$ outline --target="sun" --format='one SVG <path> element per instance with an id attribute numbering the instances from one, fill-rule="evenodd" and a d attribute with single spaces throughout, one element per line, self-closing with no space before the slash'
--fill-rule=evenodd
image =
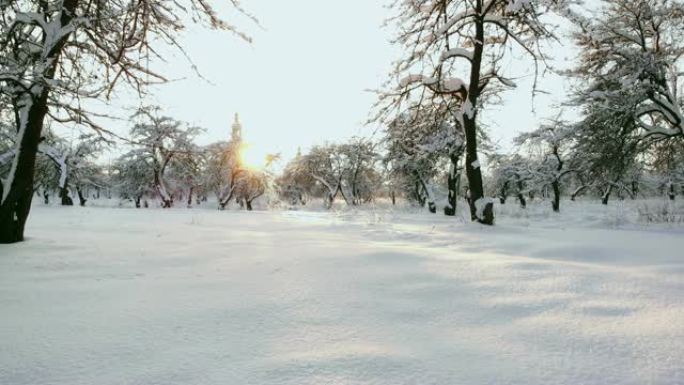
<path id="1" fill-rule="evenodd" d="M 267 154 L 264 152 L 259 150 L 257 147 L 250 143 L 243 143 L 241 148 L 240 155 L 240 160 L 243 166 L 249 169 L 258 170 L 263 170 L 266 166 Z"/>

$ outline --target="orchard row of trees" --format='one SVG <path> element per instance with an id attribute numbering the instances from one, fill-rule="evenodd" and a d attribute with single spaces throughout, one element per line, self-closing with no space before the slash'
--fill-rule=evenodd
<path id="1" fill-rule="evenodd" d="M 243 163 L 242 156 L 245 146 L 239 136 L 226 141 L 203 146 L 196 144 L 196 138 L 204 130 L 183 123 L 170 117 L 161 115 L 158 107 L 142 109 L 131 118 L 130 140 L 126 145 L 131 148 L 107 166 L 97 159 L 103 154 L 104 150 L 111 149 L 111 143 L 98 135 L 83 135 L 71 141 L 67 141 L 56 136 L 49 130 L 39 145 L 33 191 L 42 197 L 47 205 L 56 192 L 63 205 L 74 205 L 73 196 L 77 197 L 81 206 L 85 205 L 90 196 L 98 198 L 104 193 L 109 197 L 116 193 L 121 199 L 133 201 L 136 207 L 148 205 L 147 200 L 152 197 L 164 208 L 169 208 L 184 198 L 188 207 L 206 201 L 209 195 L 214 195 L 220 209 L 224 209 L 232 200 L 251 211 L 253 201 L 266 193 L 273 181 L 269 163 L 263 170 L 252 169 Z M 7 131 L 2 130 L 4 140 L 0 142 L 0 168 L 7 173 L 13 145 Z M 270 156 L 270 164 L 278 156 Z"/>
<path id="2" fill-rule="evenodd" d="M 463 139 L 452 135 L 454 127 L 427 116 L 418 125 L 406 115 L 389 126 L 381 140 L 354 138 L 342 143 L 318 145 L 288 162 L 279 175 L 275 175 L 270 165 L 279 158 L 272 154 L 263 169 L 253 169 L 243 163 L 242 155 L 245 145 L 239 136 L 202 146 L 196 144 L 197 137 L 203 130 L 159 114 L 157 107 L 139 111 L 132 119 L 130 149 L 106 166 L 97 159 L 111 144 L 97 135 L 83 135 L 70 142 L 59 138 L 49 131 L 39 147 L 33 191 L 48 204 L 52 196 L 57 196 L 62 205 L 73 205 L 76 198 L 82 206 L 90 199 L 104 196 L 133 202 L 137 208 L 149 206 L 149 200 L 166 209 L 180 203 L 187 206 L 212 204 L 223 210 L 232 201 L 250 211 L 256 199 L 267 195 L 271 204 L 277 201 L 286 205 L 304 205 L 312 199 L 321 199 L 325 207 L 331 208 L 337 199 L 351 206 L 373 203 L 378 198 L 388 199 L 395 204 L 398 198 L 426 207 L 434 214 L 442 202 L 445 215 L 455 215 L 458 202 L 469 197 L 462 169 Z M 558 212 L 562 196 L 573 200 L 580 195 L 589 195 L 607 204 L 610 197 L 667 196 L 671 199 L 684 192 L 684 143 L 674 138 L 646 148 L 636 147 L 634 152 L 609 151 L 612 142 L 607 140 L 584 142 L 584 136 L 576 137 L 577 127 L 566 122 L 554 119 L 536 130 L 519 135 L 515 140 L 519 150 L 511 155 L 497 153 L 486 137 L 481 137 L 490 172 L 484 174 L 484 185 L 504 205 L 513 196 L 524 209 L 530 199 L 544 199 Z M 5 131 L 0 146 L 0 169 L 6 172 L 11 144 Z M 583 151 L 589 144 L 600 144 L 604 148 L 591 152 Z"/>
<path id="3" fill-rule="evenodd" d="M 402 52 L 382 88 L 371 120 L 385 127 L 383 139 L 377 143 L 359 139 L 315 147 L 289 163 L 277 183 L 280 193 L 301 202 L 312 196 L 322 196 L 330 207 L 339 196 L 351 205 L 363 204 L 382 194 L 408 197 L 437 212 L 440 190 L 447 190 L 444 214 L 455 216 L 459 197 L 465 197 L 472 220 L 489 225 L 494 224 L 493 196 L 503 201 L 513 193 L 523 205 L 529 196 L 549 196 L 555 210 L 560 210 L 560 195 L 598 194 L 607 203 L 612 194 L 637 196 L 641 191 L 663 191 L 674 197 L 681 186 L 681 161 L 684 120 L 681 78 L 684 47 L 684 5 L 681 0 L 600 0 L 584 3 L 578 0 L 394 0 L 389 22 L 397 33 L 393 40 Z M 0 0 L 0 129 L 1 133 L 0 243 L 21 241 L 36 186 L 48 186 L 43 191 L 57 190 L 66 204 L 75 190 L 82 204 L 89 198 L 83 191 L 106 182 L 133 200 L 155 195 L 166 208 L 183 197 L 215 195 L 223 207 L 237 196 L 245 205 L 269 178 L 246 172 L 230 160 L 236 151 L 229 142 L 200 149 L 192 143 L 199 130 L 171 119 L 141 111 L 128 139 L 133 148 L 106 171 L 97 166 L 96 154 L 111 133 L 98 122 L 102 116 L 86 109 L 89 100 L 106 101 L 113 92 L 125 86 L 143 95 L 148 84 L 163 82 L 166 77 L 144 64 L 160 55 L 159 44 L 182 49 L 176 38 L 188 19 L 250 39 L 217 15 L 209 0 L 161 1 Z M 526 56 L 534 71 L 536 93 L 537 75 L 548 69 L 547 43 L 564 39 L 556 34 L 559 19 L 572 28 L 572 35 L 563 43 L 578 46 L 580 54 L 572 69 L 564 72 L 575 84 L 566 106 L 581 117 L 569 123 L 556 119 L 518 138 L 516 154 L 496 154 L 481 121 L 491 105 L 499 101 L 503 92 L 516 86 L 510 63 Z M 94 132 L 69 145 L 43 128 L 52 125 L 89 127 Z M 246 16 L 238 1 L 229 2 Z"/>

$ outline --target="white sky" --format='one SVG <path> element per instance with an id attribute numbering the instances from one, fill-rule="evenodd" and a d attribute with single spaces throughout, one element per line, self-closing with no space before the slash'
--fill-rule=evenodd
<path id="1" fill-rule="evenodd" d="M 400 52 L 388 42 L 392 31 L 381 26 L 389 11 L 385 7 L 387 0 L 293 0 L 285 1 L 263 0 L 244 0 L 243 6 L 257 16 L 263 28 L 256 28 L 242 17 L 227 17 L 252 35 L 255 41 L 251 45 L 227 33 L 192 27 L 182 39 L 189 54 L 201 73 L 211 84 L 195 75 L 189 63 L 178 52 L 167 59 L 174 78 L 185 78 L 162 86 L 144 102 L 161 105 L 167 115 L 208 129 L 199 142 L 206 143 L 227 138 L 235 111 L 240 114 L 246 139 L 259 155 L 280 152 L 286 160 L 295 154 L 299 146 L 305 149 L 316 143 L 341 140 L 354 135 L 371 135 L 376 127 L 362 126 L 376 97 L 366 89 L 378 88 L 386 77 L 392 61 L 400 56 Z M 541 87 L 553 92 L 551 97 L 538 98 L 535 104 L 537 116 L 533 115 L 529 76 L 516 89 L 505 94 L 504 106 L 494 106 L 482 115 L 491 128 L 491 136 L 505 148 L 510 147 L 510 140 L 515 133 L 532 129 L 540 119 L 557 113 L 548 106 L 555 100 L 563 100 L 563 84 L 557 77 L 542 80 Z M 517 75 L 528 71 L 529 63 L 512 61 L 510 65 Z M 139 103 L 135 98 L 115 102 L 135 108 Z M 116 130 L 127 131 L 124 123 Z M 557 50 L 562 55 L 569 51 Z"/>

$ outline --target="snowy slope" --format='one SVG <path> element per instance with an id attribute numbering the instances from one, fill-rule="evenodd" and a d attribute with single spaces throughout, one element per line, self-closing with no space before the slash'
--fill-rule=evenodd
<path id="1" fill-rule="evenodd" d="M 389 213 L 217 212 L 206 210 L 149 210 L 35 206 L 24 243 L 0 247 L 0 384 L 118 385 L 123 384 L 421 384 L 684 384 L 684 238 L 681 229 L 652 231 L 570 227 L 560 229 L 509 220 L 492 229 L 468 225 L 440 216 Z"/>

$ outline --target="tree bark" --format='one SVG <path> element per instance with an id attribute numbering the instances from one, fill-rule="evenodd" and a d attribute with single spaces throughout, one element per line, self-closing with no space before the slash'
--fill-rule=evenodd
<path id="1" fill-rule="evenodd" d="M 478 217 L 477 207 L 477 203 L 480 199 L 484 199 L 484 192 L 482 174 L 478 159 L 477 142 L 477 111 L 478 101 L 480 94 L 480 80 L 482 60 L 484 49 L 484 20 L 482 16 L 475 16 L 479 19 L 475 21 L 475 34 L 473 55 L 471 65 L 470 81 L 466 103 L 469 108 L 465 108 L 463 116 L 463 120 L 466 142 L 466 174 L 468 181 L 470 194 L 470 198 L 469 202 L 471 214 L 471 219 L 487 225 L 493 225 L 494 221 L 493 210 L 482 210 L 482 217 Z M 483 10 L 482 0 L 477 0 L 475 10 L 475 15 L 481 15 Z"/>
<path id="2" fill-rule="evenodd" d="M 560 185 L 557 179 L 552 182 L 552 186 L 554 197 L 553 196 L 552 207 L 554 212 L 560 212 Z"/>

